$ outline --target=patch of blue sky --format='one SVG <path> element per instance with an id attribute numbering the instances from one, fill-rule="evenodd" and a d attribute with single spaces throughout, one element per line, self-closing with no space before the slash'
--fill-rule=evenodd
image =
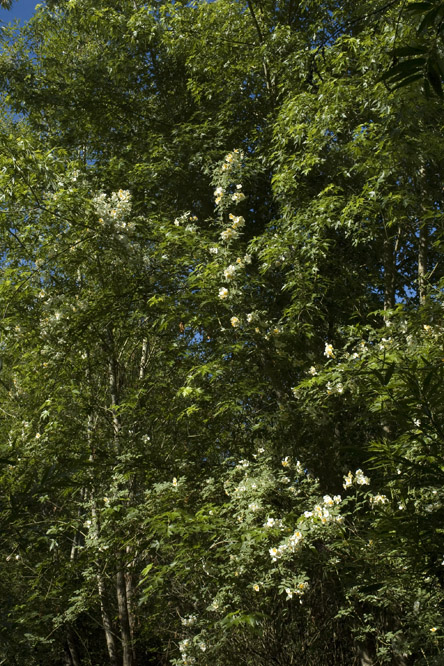
<path id="1" fill-rule="evenodd" d="M 31 18 L 35 11 L 35 6 L 40 3 L 36 0 L 16 0 L 9 10 L 4 9 L 0 9 L 0 20 L 2 24 L 6 24 L 14 22 L 15 20 L 19 20 L 22 24 Z"/>

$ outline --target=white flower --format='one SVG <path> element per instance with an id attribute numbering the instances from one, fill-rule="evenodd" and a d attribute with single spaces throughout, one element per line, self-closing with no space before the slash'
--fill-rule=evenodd
<path id="1" fill-rule="evenodd" d="M 219 254 L 218 253 L 218 248 L 216 247 L 213 247 L 209 248 L 209 253 L 215 255 Z"/>
<path id="2" fill-rule="evenodd" d="M 264 522 L 264 527 L 270 528 L 275 526 L 276 525 L 276 521 L 274 518 L 270 517 L 269 517 L 266 522 L 265 524 Z"/>
<path id="3" fill-rule="evenodd" d="M 310 375 L 315 376 L 318 374 L 316 369 L 315 366 L 311 366 L 308 372 Z"/>
<path id="4" fill-rule="evenodd" d="M 287 455 L 281 462 L 282 466 L 285 467 L 289 467 L 290 465 L 289 457 Z"/>
<path id="5" fill-rule="evenodd" d="M 269 553 L 271 557 L 273 562 L 276 561 L 280 554 L 277 548 L 273 547 L 269 549 Z"/>
<path id="6" fill-rule="evenodd" d="M 244 194 L 241 192 L 235 192 L 232 196 L 232 201 L 236 202 L 237 203 L 241 201 L 246 198 L 245 194 Z"/>
<path id="7" fill-rule="evenodd" d="M 293 596 L 293 592 L 290 588 L 286 588 L 285 591 L 287 595 L 287 600 L 291 599 Z"/>
<path id="8" fill-rule="evenodd" d="M 220 236 L 223 241 L 229 241 L 234 239 L 238 237 L 238 235 L 237 230 L 236 232 L 234 228 L 229 227 L 229 228 L 221 232 Z"/>
<path id="9" fill-rule="evenodd" d="M 325 343 L 325 345 L 324 356 L 325 356 L 329 358 L 334 358 L 334 350 L 332 344 L 328 343 Z"/>
<path id="10" fill-rule="evenodd" d="M 326 504 L 328 506 L 332 506 L 334 505 L 334 501 L 331 496 L 327 495 L 326 494 L 323 498 L 324 504 Z"/>
<path id="11" fill-rule="evenodd" d="M 224 191 L 222 187 L 217 187 L 215 191 L 214 190 L 215 202 L 217 204 L 219 204 L 223 196 L 224 192 Z"/>
<path id="12" fill-rule="evenodd" d="M 235 230 L 244 226 L 245 224 L 245 219 L 241 216 L 232 216 L 230 213 L 230 218 L 232 221 L 232 229 Z"/>
<path id="13" fill-rule="evenodd" d="M 227 288 L 223 287 L 219 289 L 219 298 L 222 299 L 222 300 L 227 298 L 229 293 Z"/>
<path id="14" fill-rule="evenodd" d="M 185 639 L 179 643 L 179 649 L 181 652 L 185 652 L 188 647 L 189 647 L 190 643 L 189 639 Z"/>
<path id="15" fill-rule="evenodd" d="M 260 590 L 260 586 L 258 584 L 254 584 L 253 586 L 253 590 L 257 592 Z"/>
<path id="16" fill-rule="evenodd" d="M 252 260 L 252 256 L 248 254 L 244 255 L 244 263 L 247 264 L 251 264 Z"/>
<path id="17" fill-rule="evenodd" d="M 342 383 L 338 383 L 337 385 L 336 383 L 336 391 L 340 394 L 342 394 L 344 389 L 343 385 Z"/>
<path id="18" fill-rule="evenodd" d="M 195 615 L 190 615 L 190 616 L 183 618 L 181 618 L 181 622 L 183 626 L 189 626 L 195 623 L 196 619 L 197 619 Z"/>
<path id="19" fill-rule="evenodd" d="M 353 485 L 353 475 L 350 470 L 347 476 L 344 476 L 344 481 L 343 485 L 344 489 L 346 489 Z"/>
<path id="20" fill-rule="evenodd" d="M 225 269 L 224 270 L 224 275 L 227 280 L 230 280 L 234 278 L 236 271 L 236 266 L 234 265 L 230 265 Z"/>
<path id="21" fill-rule="evenodd" d="M 342 500 L 341 496 L 339 495 L 335 495 L 333 498 L 333 500 L 335 504 L 339 504 Z"/>
<path id="22" fill-rule="evenodd" d="M 432 627 L 431 629 L 430 627 L 430 632 L 433 633 L 434 633 L 438 630 L 437 629 L 436 627 Z"/>
<path id="23" fill-rule="evenodd" d="M 373 505 L 381 504 L 385 504 L 388 503 L 388 498 L 384 495 L 379 494 L 370 498 L 370 503 Z"/>
<path id="24" fill-rule="evenodd" d="M 233 316 L 230 320 L 232 327 L 236 328 L 237 327 L 238 327 L 240 322 L 238 318 L 239 317 Z"/>
<path id="25" fill-rule="evenodd" d="M 178 483 L 178 482 L 176 477 L 174 477 L 172 481 L 172 485 L 175 487 L 177 487 Z"/>
<path id="26" fill-rule="evenodd" d="M 369 485 L 370 481 L 368 477 L 364 476 L 364 475 L 361 469 L 357 469 L 355 473 L 355 479 L 357 484 L 360 485 Z"/>

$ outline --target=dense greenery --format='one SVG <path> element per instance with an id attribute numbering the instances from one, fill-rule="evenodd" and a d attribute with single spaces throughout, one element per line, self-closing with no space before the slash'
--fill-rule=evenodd
<path id="1" fill-rule="evenodd" d="M 24 27 L 2 27 L 0 158 L 1 327 L 0 420 L 0 663 L 13 666 L 188 665 L 215 666 L 441 664 L 444 635 L 444 452 L 443 245 L 444 109 L 440 95 L 441 3 L 266 0 L 187 2 L 120 0 L 47 0 Z M 411 48 L 423 49 L 423 61 L 411 64 Z M 407 64 L 399 69 L 394 53 Z"/>

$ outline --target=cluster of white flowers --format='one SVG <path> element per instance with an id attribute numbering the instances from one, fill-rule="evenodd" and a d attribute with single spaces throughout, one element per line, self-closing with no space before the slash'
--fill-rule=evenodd
<path id="1" fill-rule="evenodd" d="M 373 505 L 384 504 L 388 503 L 388 499 L 385 495 L 379 494 L 378 495 L 370 497 L 370 504 Z"/>
<path id="2" fill-rule="evenodd" d="M 319 520 L 324 525 L 331 522 L 341 523 L 343 521 L 343 517 L 335 511 L 330 510 L 341 503 L 342 499 L 340 495 L 336 495 L 332 497 L 326 494 L 323 498 L 323 505 L 317 504 L 312 511 L 304 511 L 304 519 L 310 519 L 312 523 L 316 524 Z"/>
<path id="3" fill-rule="evenodd" d="M 185 229 L 188 231 L 196 231 L 196 227 L 191 223 L 199 221 L 198 220 L 197 216 L 190 214 L 190 211 L 187 211 L 179 217 L 174 220 L 174 225 L 178 227 L 186 223 Z"/>
<path id="4" fill-rule="evenodd" d="M 297 588 L 286 588 L 285 591 L 287 595 L 287 600 L 289 600 L 293 598 L 293 596 L 303 596 L 306 591 L 307 591 L 309 587 L 309 583 L 305 581 L 304 582 L 300 582 L 296 587 Z"/>
<path id="5" fill-rule="evenodd" d="M 344 489 L 351 487 L 355 483 L 358 485 L 369 485 L 370 481 L 368 477 L 366 477 L 361 469 L 356 470 L 354 477 L 351 471 L 344 477 L 344 481 L 343 485 Z"/>
<path id="6" fill-rule="evenodd" d="M 302 532 L 297 529 L 284 541 L 277 547 L 273 547 L 269 549 L 269 554 L 273 562 L 275 562 L 282 557 L 287 554 L 294 553 L 301 547 L 304 537 Z"/>
<path id="7" fill-rule="evenodd" d="M 324 356 L 326 356 L 328 358 L 333 358 L 335 357 L 333 345 L 330 343 L 325 343 Z"/>
<path id="8" fill-rule="evenodd" d="M 107 225 L 112 225 L 120 231 L 131 231 L 135 226 L 131 223 L 126 222 L 126 217 L 130 214 L 131 208 L 131 195 L 129 191 L 120 189 L 118 192 L 114 192 L 109 196 L 102 192 L 94 198 L 93 203 L 96 212 L 99 217 L 99 223 L 104 226 Z"/>
<path id="9" fill-rule="evenodd" d="M 246 198 L 245 194 L 239 191 L 236 192 L 231 195 L 232 202 L 233 201 L 236 203 L 238 203 Z"/>
<path id="10" fill-rule="evenodd" d="M 189 639 L 183 639 L 179 644 L 179 649 L 181 653 L 182 663 L 183 661 L 184 666 L 190 666 L 196 663 L 196 661 L 194 657 L 188 655 L 187 650 L 191 647 L 191 643 Z"/>
<path id="11" fill-rule="evenodd" d="M 323 496 L 323 501 L 326 506 L 333 506 L 341 503 L 342 499 L 340 495 L 336 495 L 332 497 L 328 495 Z"/>
<path id="12" fill-rule="evenodd" d="M 238 149 L 234 149 L 233 151 L 227 154 L 224 160 L 224 164 L 222 166 L 222 171 L 227 171 L 242 160 L 244 156 L 244 153 Z"/>
<path id="13" fill-rule="evenodd" d="M 332 382 L 328 381 L 326 385 L 326 389 L 327 395 L 330 395 L 334 393 L 342 394 L 344 390 L 344 385 L 340 382 L 338 382 L 334 384 Z"/>
<path id="14" fill-rule="evenodd" d="M 284 529 L 283 521 L 280 519 L 276 519 L 272 517 L 269 517 L 265 523 L 263 525 L 264 528 L 278 528 L 282 530 Z"/>
<path id="15" fill-rule="evenodd" d="M 222 187 L 220 186 L 216 188 L 214 192 L 215 201 L 216 205 L 218 205 L 222 199 L 222 198 L 224 195 L 224 191 Z"/>
<path id="16" fill-rule="evenodd" d="M 224 229 L 221 233 L 221 239 L 225 242 L 229 242 L 239 237 L 239 232 L 241 228 L 245 225 L 245 219 L 241 216 L 236 216 L 230 213 L 229 218 L 231 224 L 228 228 Z"/>
<path id="17" fill-rule="evenodd" d="M 184 626 L 192 626 L 197 620 L 196 616 L 194 615 L 189 615 L 189 616 L 182 618 L 181 619 L 181 624 Z"/>
<path id="18" fill-rule="evenodd" d="M 227 298 L 229 294 L 229 292 L 227 288 L 225 287 L 223 287 L 219 289 L 219 291 L 218 295 L 221 300 L 223 300 Z"/>
<path id="19" fill-rule="evenodd" d="M 226 268 L 224 269 L 224 273 L 225 279 L 229 281 L 233 279 L 234 279 L 238 266 L 231 264 Z"/>

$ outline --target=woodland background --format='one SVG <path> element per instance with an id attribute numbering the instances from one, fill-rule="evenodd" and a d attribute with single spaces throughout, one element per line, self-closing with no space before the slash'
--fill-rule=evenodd
<path id="1" fill-rule="evenodd" d="M 443 3 L 369 0 L 218 0 L 214 1 L 46 0 L 26 25 L 1 26 L 0 248 L 0 663 L 9 666 L 163 666 L 443 664 L 444 507 L 443 190 L 444 180 Z"/>

